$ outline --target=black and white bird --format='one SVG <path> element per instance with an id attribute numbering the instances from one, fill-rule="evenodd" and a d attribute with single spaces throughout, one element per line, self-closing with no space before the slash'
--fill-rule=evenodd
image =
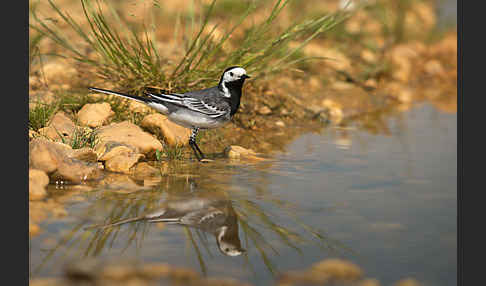
<path id="1" fill-rule="evenodd" d="M 143 97 L 92 87 L 88 89 L 97 92 L 119 96 L 141 102 L 155 109 L 169 118 L 172 122 L 191 129 L 192 133 L 189 139 L 189 143 L 199 161 L 203 160 L 205 156 L 196 143 L 196 137 L 199 130 L 218 128 L 229 122 L 240 106 L 240 99 L 242 95 L 242 87 L 246 79 L 250 77 L 243 67 L 233 66 L 226 69 L 223 73 L 217 86 L 195 91 L 191 91 L 184 93 L 170 93 L 164 94 L 146 93 L 147 97 Z"/>
<path id="2" fill-rule="evenodd" d="M 85 229 L 104 229 L 138 221 L 155 222 L 162 222 L 168 224 L 173 224 L 195 228 L 214 235 L 216 239 L 216 243 L 220 251 L 227 256 L 238 256 L 247 251 L 241 247 L 237 217 L 230 200 L 224 198 L 218 197 L 186 196 L 180 196 L 168 200 L 158 209 L 141 216 L 125 219 L 105 225 L 96 225 L 85 227 Z"/>

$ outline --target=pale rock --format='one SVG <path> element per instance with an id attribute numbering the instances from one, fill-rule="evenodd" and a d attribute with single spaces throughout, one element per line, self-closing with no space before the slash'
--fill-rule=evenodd
<path id="1" fill-rule="evenodd" d="M 417 50 L 414 47 L 414 45 L 401 44 L 393 47 L 387 54 L 387 58 L 389 59 L 393 66 L 392 77 L 397 80 L 403 82 L 408 82 L 410 78 L 413 66 L 411 61 L 419 55 Z"/>
<path id="2" fill-rule="evenodd" d="M 29 200 L 38 200 L 42 199 L 47 196 L 46 187 L 49 183 L 49 178 L 45 172 L 41 170 L 33 169 L 29 169 Z"/>
<path id="3" fill-rule="evenodd" d="M 132 153 L 136 151 L 136 148 L 129 146 L 131 145 L 126 145 L 118 143 L 118 142 L 109 141 L 105 143 L 107 144 L 98 144 L 95 149 L 95 151 L 98 156 L 98 160 L 101 161 L 106 161 L 118 155 L 126 153 Z"/>
<path id="4" fill-rule="evenodd" d="M 376 88 L 378 87 L 378 83 L 375 78 L 371 78 L 367 79 L 364 83 L 364 85 L 369 87 Z"/>
<path id="5" fill-rule="evenodd" d="M 88 162 L 96 162 L 98 161 L 98 157 L 94 150 L 88 147 L 83 147 L 85 148 L 76 149 L 72 150 L 69 154 L 68 152 L 68 157 Z"/>
<path id="6" fill-rule="evenodd" d="M 55 114 L 50 121 L 46 127 L 39 129 L 39 134 L 43 135 L 50 139 L 58 141 L 62 139 L 61 136 L 65 139 L 71 137 L 75 131 L 76 126 L 73 122 L 64 112 L 60 111 Z"/>
<path id="7" fill-rule="evenodd" d="M 275 122 L 275 125 L 279 127 L 285 127 L 285 123 L 283 121 L 279 120 L 280 121 Z"/>
<path id="8" fill-rule="evenodd" d="M 142 162 L 137 164 L 132 168 L 133 176 L 137 179 L 143 179 L 160 176 L 160 170 L 150 165 L 146 162 Z"/>
<path id="9" fill-rule="evenodd" d="M 309 79 L 309 87 L 314 90 L 318 90 L 322 88 L 321 80 L 318 76 L 314 76 Z"/>
<path id="10" fill-rule="evenodd" d="M 396 98 L 402 103 L 411 103 L 413 99 L 413 93 L 411 89 L 409 88 L 402 88 L 398 93 Z"/>
<path id="11" fill-rule="evenodd" d="M 108 121 L 110 117 L 112 117 L 115 113 L 113 112 L 109 103 L 104 102 L 104 103 L 85 104 L 79 111 L 77 115 L 78 120 L 81 125 L 92 127 L 98 127 L 102 125 Z"/>
<path id="12" fill-rule="evenodd" d="M 29 168 L 38 169 L 50 174 L 53 178 L 57 178 L 63 180 L 69 180 L 75 182 L 79 182 L 86 180 L 96 179 L 101 176 L 100 169 L 97 163 L 84 162 L 69 156 L 75 156 L 80 154 L 74 153 L 70 146 L 61 143 L 49 141 L 43 138 L 34 138 L 29 144 Z"/>
<path id="13" fill-rule="evenodd" d="M 440 74 L 444 72 L 444 69 L 440 61 L 434 59 L 426 62 L 424 68 L 425 72 L 431 75 L 435 75 Z"/>
<path id="14" fill-rule="evenodd" d="M 333 90 L 339 91 L 343 91 L 348 90 L 354 88 L 354 85 L 352 83 L 341 81 L 335 81 L 331 86 Z"/>
<path id="15" fill-rule="evenodd" d="M 142 154 L 130 152 L 131 153 L 122 153 L 115 156 L 106 161 L 105 162 L 105 169 L 109 171 L 114 172 L 128 174 L 130 173 L 130 168 L 136 164 L 139 160 L 139 159 L 144 157 Z"/>
<path id="16" fill-rule="evenodd" d="M 258 113 L 261 115 L 268 115 L 272 113 L 272 110 L 267 106 L 262 106 L 262 107 L 258 109 Z"/>
<path id="17" fill-rule="evenodd" d="M 324 99 L 321 103 L 322 108 L 323 107 L 324 111 L 328 116 L 331 121 L 335 124 L 339 124 L 342 121 L 343 117 L 343 113 L 341 104 L 329 99 Z"/>
<path id="18" fill-rule="evenodd" d="M 413 94 L 412 90 L 408 87 L 399 83 L 395 82 L 392 82 L 387 84 L 384 88 L 384 90 L 390 94 L 390 96 L 394 98 L 402 103 L 409 103 L 411 102 L 413 98 Z"/>
<path id="19" fill-rule="evenodd" d="M 183 127 L 172 122 L 165 116 L 159 113 L 150 114 L 145 116 L 140 125 L 145 128 L 156 134 L 159 133 L 170 146 L 182 146 L 187 145 L 191 134 L 191 130 L 187 128 Z"/>
<path id="20" fill-rule="evenodd" d="M 361 53 L 361 58 L 367 62 L 369 63 L 373 63 L 376 62 L 377 58 L 375 54 L 376 53 L 374 53 L 368 49 L 364 49 Z"/>
<path id="21" fill-rule="evenodd" d="M 264 160 L 264 159 L 257 156 L 256 157 L 257 153 L 250 149 L 247 149 L 240 146 L 234 145 L 232 145 L 225 148 L 224 152 L 227 158 L 234 159 L 239 159 L 243 158 L 248 159 L 255 161 L 260 161 Z"/>
<path id="22" fill-rule="evenodd" d="M 280 115 L 285 116 L 290 114 L 288 110 L 284 108 L 283 107 L 280 111 Z"/>
<path id="23" fill-rule="evenodd" d="M 412 64 L 410 62 L 407 58 L 399 58 L 394 61 L 395 67 L 395 68 L 392 73 L 393 80 L 394 79 L 403 82 L 407 82 L 410 78 L 412 68 Z"/>
<path id="24" fill-rule="evenodd" d="M 226 156 L 230 158 L 238 158 L 242 156 L 252 155 L 256 155 L 256 154 L 253 150 L 244 148 L 240 146 L 235 145 L 231 145 L 231 146 L 226 147 L 224 151 L 225 151 Z"/>
<path id="25" fill-rule="evenodd" d="M 411 2 L 412 4 L 410 8 L 406 11 L 405 15 L 404 24 L 405 28 L 408 32 L 412 34 L 425 35 L 434 27 L 437 21 L 436 11 L 431 3 Z"/>
<path id="26" fill-rule="evenodd" d="M 70 181 L 74 183 L 79 183 L 83 181 L 90 180 L 94 180 L 98 179 L 102 176 L 102 172 L 97 163 L 84 162 L 76 159 L 70 158 L 66 158 L 59 164 L 56 172 L 52 175 L 53 179 L 66 180 Z"/>
<path id="27" fill-rule="evenodd" d="M 128 145 L 134 147 L 137 153 L 148 154 L 155 154 L 155 150 L 163 150 L 162 144 L 153 136 L 151 134 L 144 131 L 138 126 L 127 121 L 117 123 L 113 123 L 107 126 L 100 127 L 97 131 L 98 142 L 95 149 L 99 149 L 99 144 L 103 145 L 111 141 L 117 142 L 121 144 Z"/>
<path id="28" fill-rule="evenodd" d="M 30 168 L 38 169 L 43 171 L 49 174 L 53 172 L 57 169 L 59 162 L 63 160 L 63 158 L 68 156 L 66 154 L 72 150 L 70 146 L 61 143 L 49 141 L 43 138 L 34 138 L 29 144 L 29 164 Z"/>

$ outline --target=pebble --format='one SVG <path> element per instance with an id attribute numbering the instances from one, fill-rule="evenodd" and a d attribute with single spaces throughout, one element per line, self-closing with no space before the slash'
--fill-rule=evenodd
<path id="1" fill-rule="evenodd" d="M 108 121 L 111 117 L 115 115 L 111 108 L 110 104 L 106 102 L 102 102 L 104 103 L 85 104 L 77 114 L 78 121 L 80 125 L 91 127 L 97 127 L 101 126 Z"/>

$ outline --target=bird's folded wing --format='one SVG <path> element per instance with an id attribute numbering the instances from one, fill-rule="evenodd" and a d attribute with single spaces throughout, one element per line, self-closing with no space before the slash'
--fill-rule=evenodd
<path id="1" fill-rule="evenodd" d="M 227 111 L 223 109 L 207 103 L 202 100 L 201 100 L 194 98 L 185 98 L 184 102 L 187 107 L 192 110 L 195 111 L 202 113 L 214 118 L 221 116 L 227 113 Z"/>
<path id="2" fill-rule="evenodd" d="M 182 224 L 204 224 L 209 223 L 221 220 L 224 221 L 225 216 L 223 212 L 220 210 L 214 208 L 210 208 L 186 213 L 180 220 Z"/>
<path id="3" fill-rule="evenodd" d="M 223 115 L 227 113 L 227 110 L 220 108 L 208 103 L 201 99 L 190 97 L 185 96 L 181 94 L 156 94 L 148 93 L 149 96 L 156 100 L 163 102 L 167 102 L 172 103 L 209 116 L 209 117 L 216 118 Z"/>

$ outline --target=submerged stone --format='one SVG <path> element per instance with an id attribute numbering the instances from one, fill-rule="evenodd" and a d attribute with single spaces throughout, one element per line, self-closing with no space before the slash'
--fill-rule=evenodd
<path id="1" fill-rule="evenodd" d="M 135 178 L 138 179 L 144 179 L 149 178 L 156 177 L 161 175 L 161 170 L 150 165 L 146 162 L 142 162 L 137 164 L 132 168 L 132 172 Z"/>
<path id="2" fill-rule="evenodd" d="M 105 162 L 105 166 L 106 170 L 114 172 L 116 172 L 128 174 L 130 173 L 130 168 L 136 164 L 144 155 L 137 153 L 130 152 L 128 153 L 121 153 L 111 158 Z"/>
<path id="3" fill-rule="evenodd" d="M 45 172 L 41 170 L 33 169 L 29 169 L 29 200 L 38 200 L 42 199 L 47 196 L 46 187 L 49 182 L 49 178 Z"/>
<path id="4" fill-rule="evenodd" d="M 241 158 L 248 159 L 254 161 L 261 161 L 266 160 L 262 158 L 257 156 L 257 153 L 250 149 L 247 149 L 240 146 L 235 145 L 231 145 L 231 146 L 226 147 L 224 151 L 226 157 L 232 159 L 243 159 Z"/>

